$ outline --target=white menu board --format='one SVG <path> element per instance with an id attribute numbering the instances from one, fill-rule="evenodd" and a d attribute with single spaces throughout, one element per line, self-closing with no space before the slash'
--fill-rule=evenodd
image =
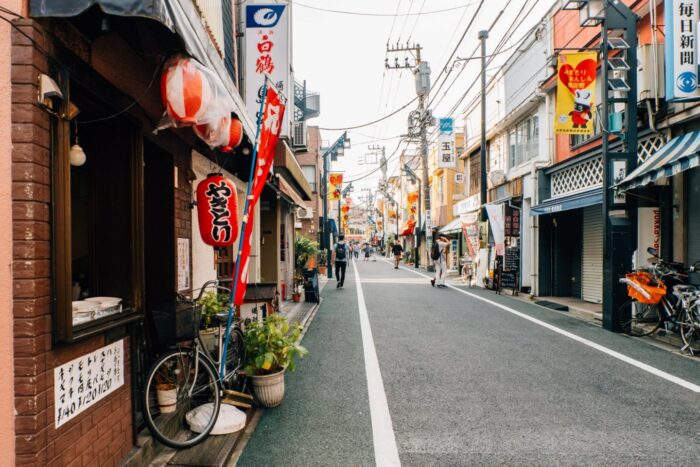
<path id="1" fill-rule="evenodd" d="M 55 427 L 58 428 L 120 387 L 124 384 L 124 339 L 72 360 L 54 369 L 55 420 Z"/>

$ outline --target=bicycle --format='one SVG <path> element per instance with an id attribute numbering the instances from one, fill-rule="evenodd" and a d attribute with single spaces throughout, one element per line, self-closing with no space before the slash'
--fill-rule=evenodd
<path id="1" fill-rule="evenodd" d="M 245 347 L 239 318 L 234 318 L 227 348 L 224 376 L 219 376 L 225 330 L 228 319 L 228 312 L 216 314 L 214 319 L 218 326 L 218 359 L 213 359 L 199 333 L 199 308 L 197 304 L 206 289 L 213 286 L 219 291 L 230 294 L 230 289 L 220 285 L 219 281 L 209 281 L 203 285 L 196 299 L 192 299 L 178 294 L 176 316 L 169 319 L 175 328 L 175 334 L 171 339 L 177 343 L 176 347 L 166 352 L 157 359 L 147 374 L 143 397 L 144 420 L 153 436 L 165 445 L 177 449 L 189 448 L 204 440 L 213 429 L 219 414 L 223 396 L 238 398 L 233 404 L 243 408 L 249 408 L 254 400 L 247 388 L 245 375 L 242 371 L 245 354 Z M 197 424 L 204 427 L 198 432 L 192 431 L 191 426 L 196 413 Z"/>
<path id="2" fill-rule="evenodd" d="M 695 276 L 699 263 L 698 261 L 686 271 L 681 263 L 666 262 L 659 258 L 657 250 L 650 247 L 647 251 L 657 260 L 649 270 L 638 270 L 625 275 L 619 282 L 626 284 L 630 298 L 619 310 L 620 329 L 627 334 L 637 337 L 649 336 L 658 330 L 664 323 L 669 323 L 672 329 L 680 332 L 684 345 L 682 350 L 687 350 L 693 355 L 700 352 L 700 291 L 696 286 L 700 283 Z M 686 284 L 690 276 L 696 284 Z M 670 285 L 671 293 L 666 283 Z"/>

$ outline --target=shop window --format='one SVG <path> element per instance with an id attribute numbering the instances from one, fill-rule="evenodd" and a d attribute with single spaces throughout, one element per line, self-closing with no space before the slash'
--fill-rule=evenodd
<path id="1" fill-rule="evenodd" d="M 74 101 L 80 110 L 78 117 L 71 122 L 55 120 L 56 136 L 53 142 L 53 238 L 55 317 L 57 340 L 70 341 L 98 333 L 113 325 L 133 319 L 140 295 L 136 287 L 139 270 L 137 263 L 138 239 L 136 235 L 137 176 L 135 160 L 137 133 L 135 128 L 125 120 L 117 118 L 97 122 L 104 111 L 89 108 L 94 101 L 75 96 Z M 77 166 L 70 164 L 69 147 L 77 142 L 77 136 L 86 156 L 85 164 Z"/>

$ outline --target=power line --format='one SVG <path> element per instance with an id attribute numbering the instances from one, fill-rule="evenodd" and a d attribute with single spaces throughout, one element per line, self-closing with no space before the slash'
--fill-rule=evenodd
<path id="1" fill-rule="evenodd" d="M 375 124 L 384 120 L 391 117 L 407 107 L 417 100 L 417 97 L 415 97 L 401 107 L 395 110 L 389 114 L 370 122 L 362 124 L 351 126 L 332 128 L 319 127 L 320 130 L 329 131 L 336 131 L 351 130 L 366 127 Z"/>
<path id="2" fill-rule="evenodd" d="M 352 15 L 359 16 L 384 17 L 403 17 L 424 16 L 454 11 L 468 7 L 474 4 L 476 2 L 472 2 L 457 6 L 443 9 L 421 12 L 411 13 L 410 9 L 405 13 L 373 13 L 353 11 L 329 9 L 310 5 L 297 2 L 296 0 L 287 0 L 287 2 L 293 5 L 308 9 L 327 12 L 331 13 Z"/>

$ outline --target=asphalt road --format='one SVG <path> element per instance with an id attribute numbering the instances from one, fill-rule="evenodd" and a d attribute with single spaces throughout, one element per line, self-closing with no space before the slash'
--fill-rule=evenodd
<path id="1" fill-rule="evenodd" d="M 287 396 L 281 408 L 267 410 L 238 463 L 244 466 L 304 466 L 389 465 L 398 460 L 403 465 L 700 465 L 700 359 L 686 358 L 629 337 L 617 335 L 560 313 L 477 289 L 439 289 L 430 287 L 428 279 L 407 269 L 394 270 L 387 262 L 355 262 L 363 293 L 358 294 L 354 268 L 349 267 L 344 290 L 336 290 L 334 280 L 325 288 L 323 303 L 303 342 L 311 353 L 287 379 Z M 363 299 L 373 339 L 368 342 L 366 328 L 363 341 Z M 380 375 L 372 374 L 373 349 L 376 353 Z"/>

